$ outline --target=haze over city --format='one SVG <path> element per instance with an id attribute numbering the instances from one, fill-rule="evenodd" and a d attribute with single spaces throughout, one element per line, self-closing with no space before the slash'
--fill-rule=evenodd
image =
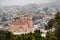
<path id="1" fill-rule="evenodd" d="M 22 6 L 30 4 L 52 4 L 50 3 L 54 4 L 59 5 L 60 0 L 0 0 L 0 6 L 7 6 L 18 5 Z"/>

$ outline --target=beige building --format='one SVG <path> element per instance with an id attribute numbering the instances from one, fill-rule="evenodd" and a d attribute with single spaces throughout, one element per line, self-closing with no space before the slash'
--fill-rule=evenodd
<path id="1" fill-rule="evenodd" d="M 25 19 L 23 14 L 21 14 L 20 17 L 19 21 L 18 19 L 15 21 L 10 23 L 10 26 L 9 31 L 14 32 L 33 32 L 34 30 L 32 19 L 33 15 L 32 17 L 32 14 L 29 14 L 27 19 Z"/>

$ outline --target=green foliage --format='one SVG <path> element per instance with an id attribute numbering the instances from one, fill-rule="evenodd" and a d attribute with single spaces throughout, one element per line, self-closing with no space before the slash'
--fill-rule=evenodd
<path id="1" fill-rule="evenodd" d="M 60 12 L 58 12 L 55 14 L 55 18 L 53 19 L 60 19 Z"/>
<path id="2" fill-rule="evenodd" d="M 57 39 L 54 32 L 52 31 L 48 32 L 47 32 L 46 36 L 48 39 L 49 40 L 57 40 Z"/>
<path id="3" fill-rule="evenodd" d="M 6 31 L 2 31 L 5 36 L 6 39 L 4 39 L 5 40 L 48 40 L 44 37 L 41 37 L 41 33 L 40 30 L 37 30 L 33 33 L 31 33 L 31 32 L 27 34 L 14 35 L 10 32 Z M 1 35 L 0 38 L 0 40 L 2 40 L 4 40 L 2 39 L 1 39 Z M 0 30 L 0 32 L 1 32 L 1 31 Z"/>
<path id="4" fill-rule="evenodd" d="M 54 32 L 48 32 L 47 34 L 47 38 L 50 40 L 57 40 L 55 39 L 60 40 L 60 12 L 57 12 L 55 15 L 54 19 L 52 19 L 48 22 L 48 26 L 45 27 L 48 29 L 52 29 L 54 26 L 55 30 Z"/>
<path id="5" fill-rule="evenodd" d="M 60 26 L 58 25 L 55 30 L 55 36 L 58 37 L 56 38 L 60 40 Z"/>
<path id="6" fill-rule="evenodd" d="M 11 38 L 12 33 L 8 31 L 0 30 L 0 39 L 3 40 L 7 40 Z"/>
<path id="7" fill-rule="evenodd" d="M 44 27 L 47 29 L 51 29 L 53 26 L 55 22 L 55 21 L 56 20 L 52 19 L 48 22 L 47 26 Z"/>
<path id="8" fill-rule="evenodd" d="M 56 24 L 59 24 L 60 26 L 60 12 L 57 12 L 55 15 L 54 19 L 49 20 L 48 25 L 47 23 L 46 29 L 50 29 L 58 25 Z"/>

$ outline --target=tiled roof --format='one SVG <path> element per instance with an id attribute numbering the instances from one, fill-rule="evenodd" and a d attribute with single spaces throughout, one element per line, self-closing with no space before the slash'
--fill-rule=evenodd
<path id="1" fill-rule="evenodd" d="M 27 21 L 25 20 L 18 20 L 16 21 L 11 23 L 11 25 L 23 25 L 27 23 Z"/>

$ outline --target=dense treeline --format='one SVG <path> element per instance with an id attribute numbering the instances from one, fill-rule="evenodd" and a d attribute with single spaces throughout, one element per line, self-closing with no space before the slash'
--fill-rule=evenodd
<path id="1" fill-rule="evenodd" d="M 31 33 L 31 32 L 27 34 L 15 35 L 8 31 L 6 31 L 0 30 L 0 35 L 3 35 L 1 36 L 0 36 L 0 40 L 47 40 L 47 38 L 46 37 L 42 37 L 41 34 L 40 30 L 37 30 L 33 33 Z"/>

